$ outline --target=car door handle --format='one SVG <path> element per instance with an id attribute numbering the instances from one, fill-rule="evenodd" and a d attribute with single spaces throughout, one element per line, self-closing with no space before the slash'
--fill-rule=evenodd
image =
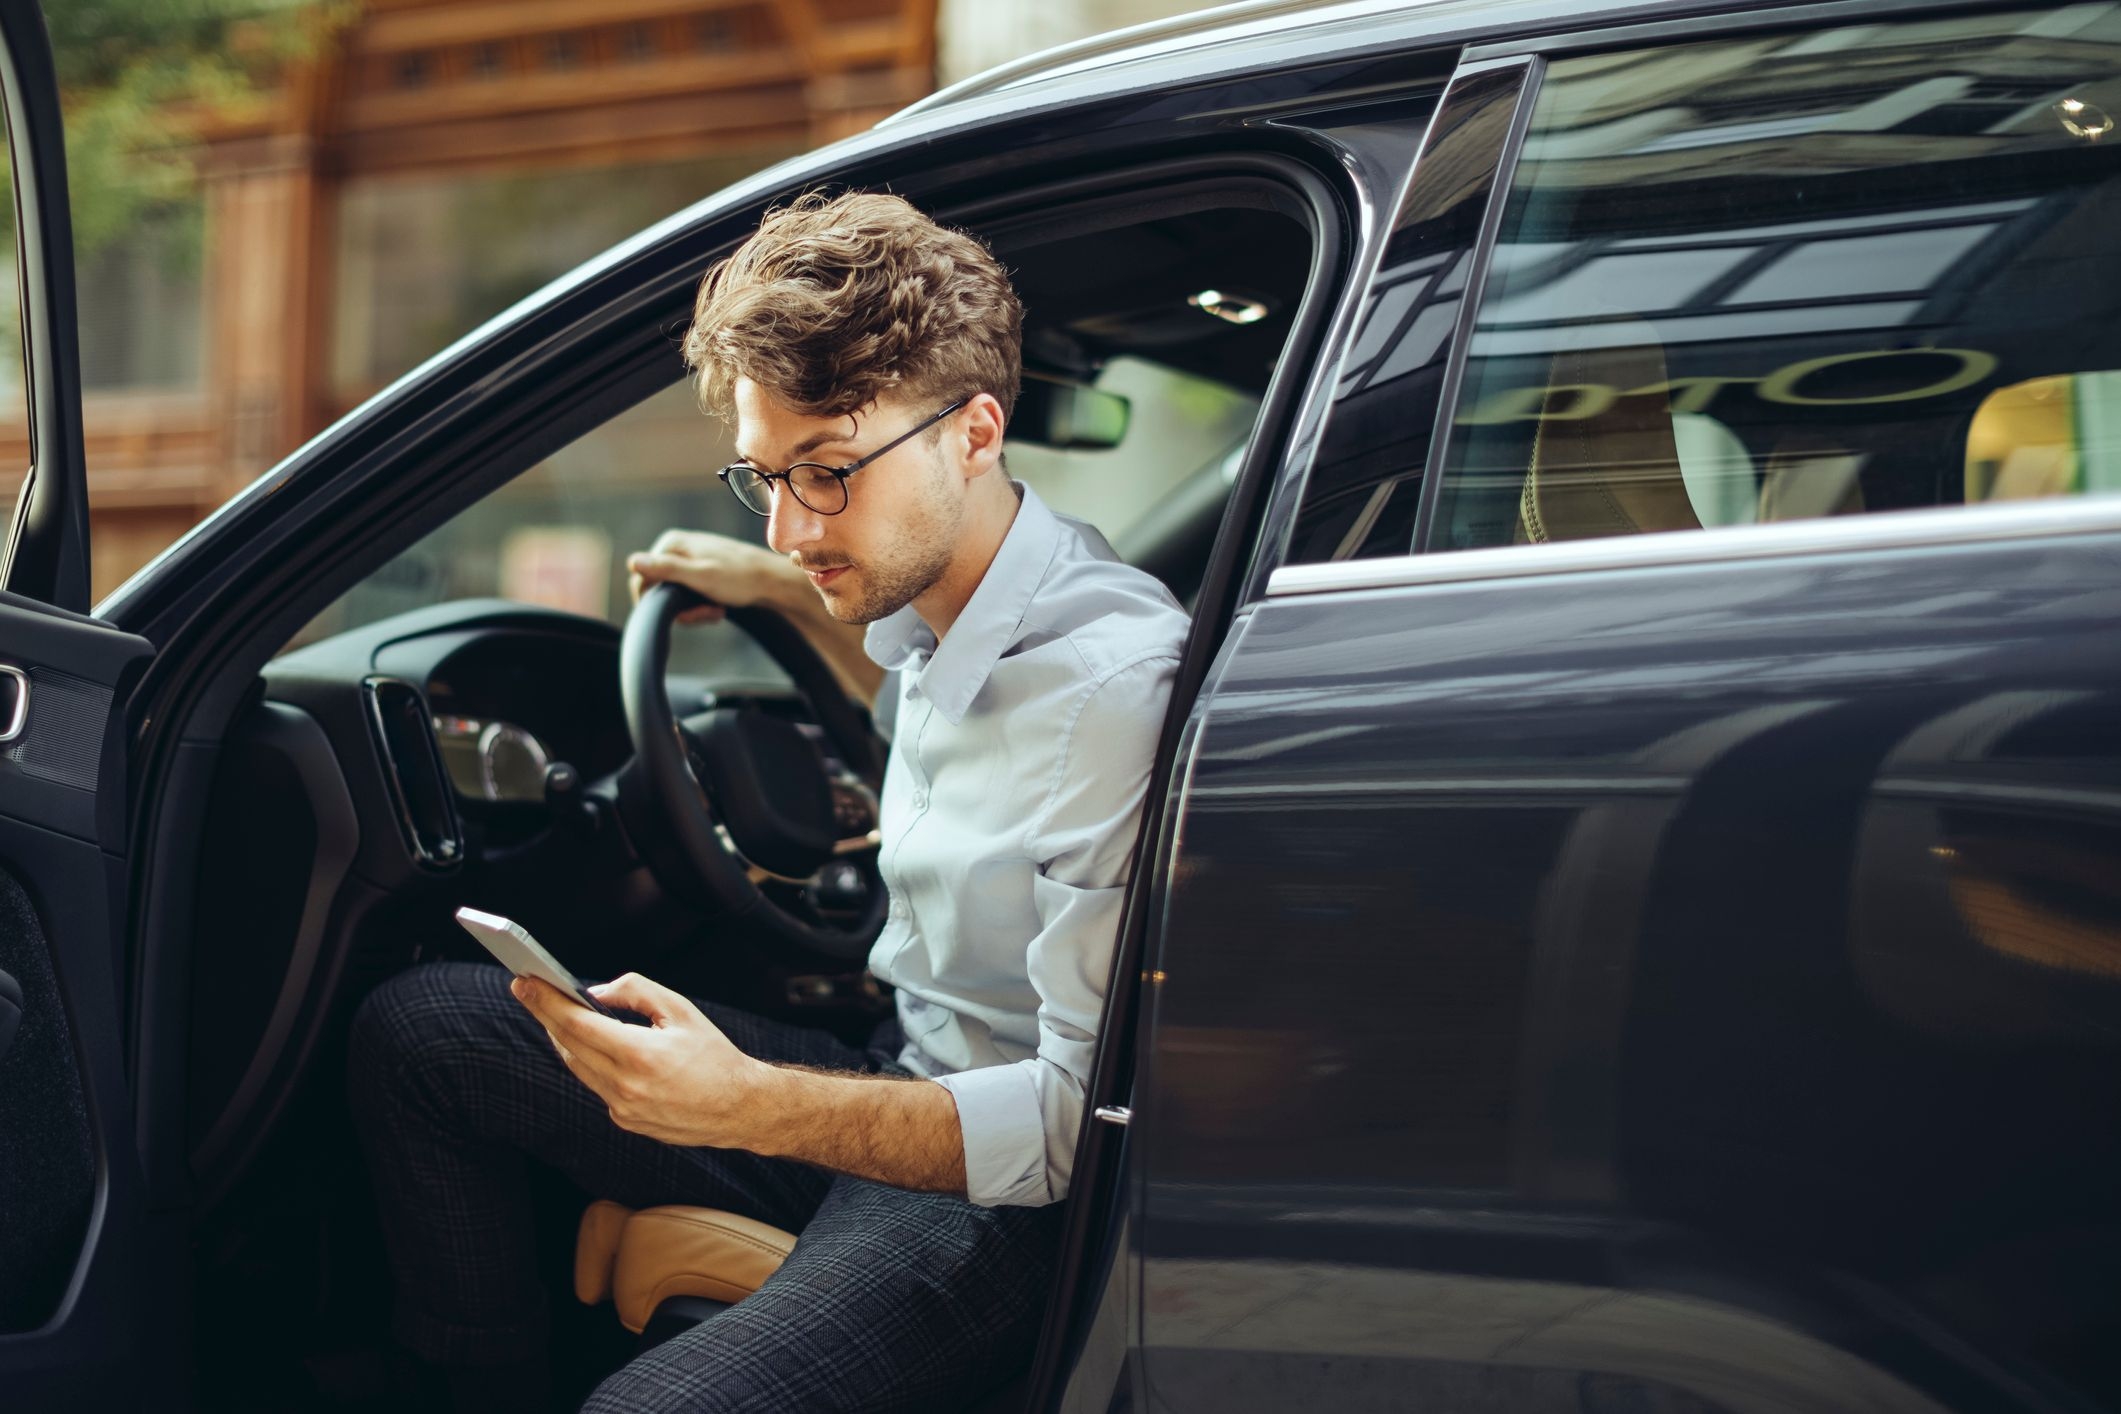
<path id="1" fill-rule="evenodd" d="M 0 1059 L 4 1059 L 14 1040 L 22 1013 L 22 995 L 20 987 L 13 977 L 4 970 L 0 970 Z"/>
<path id="2" fill-rule="evenodd" d="M 30 679 L 24 671 L 11 665 L 0 663 L 0 746 L 12 742 L 22 735 L 27 719 L 31 685 Z"/>

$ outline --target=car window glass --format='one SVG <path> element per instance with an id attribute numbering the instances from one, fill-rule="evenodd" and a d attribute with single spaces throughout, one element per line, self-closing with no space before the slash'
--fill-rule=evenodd
<path id="1" fill-rule="evenodd" d="M 2121 212 L 2121 14 L 2104 5 L 1946 18 L 1568 59 L 1553 64 L 1538 95 L 1480 304 L 1447 453 L 1430 548 L 1471 548 L 2112 490 L 2121 437 L 2113 369 L 2121 369 L 2120 293 L 2104 238 Z"/>
<path id="2" fill-rule="evenodd" d="M 1148 516 L 1194 476 L 1236 471 L 1232 452 L 1241 449 L 1255 420 L 1259 399 L 1242 390 L 1137 357 L 1124 356 L 1107 363 L 1093 385 L 1128 399 L 1128 421 L 1120 447 L 1105 449 L 1058 449 L 1029 442 L 1012 443 L 1007 455 L 1010 473 L 1034 488 L 1053 509 L 1095 524 L 1123 554 Z"/>
<path id="3" fill-rule="evenodd" d="M 2108 371 L 2046 376 L 1997 389 L 1985 397 L 1969 425 L 1963 498 L 1969 503 L 2015 500 L 2046 496 L 2121 491 L 2121 372 Z"/>
<path id="4" fill-rule="evenodd" d="M 447 600 L 490 596 L 559 608 L 622 625 L 631 607 L 624 560 L 670 527 L 718 532 L 763 545 L 766 522 L 742 508 L 713 475 L 736 457 L 730 430 L 701 411 L 690 384 L 681 381 L 606 423 L 468 508 L 364 579 L 309 624 L 286 648 Z M 1258 399 L 1246 392 L 1138 357 L 1112 359 L 1094 385 L 1129 398 L 1133 409 L 1118 447 L 1062 449 L 1012 441 L 1007 452 L 1009 469 L 1057 509 L 1092 522 L 1125 554 L 1133 535 L 1196 476 L 1219 474 L 1252 425 Z M 722 681 L 779 683 L 784 677 L 748 636 L 725 625 L 686 628 L 672 639 L 671 671 Z"/>
<path id="5" fill-rule="evenodd" d="M 360 582 L 309 624 L 288 648 L 408 611 L 451 600 L 489 596 L 560 609 L 621 624 L 631 606 L 624 557 L 650 547 L 663 529 L 675 527 L 716 532 L 762 543 L 764 522 L 743 509 L 714 479 L 714 471 L 734 459 L 733 440 L 719 421 L 702 414 L 689 383 L 679 381 L 598 427 L 455 516 Z M 778 673 L 747 636 L 721 625 L 681 631 L 672 638 L 672 670 L 685 673 L 718 667 L 723 675 L 778 680 Z"/>
<path id="6" fill-rule="evenodd" d="M 10 513 L 6 529 L 0 529 L 0 537 L 11 533 L 16 505 L 27 478 L 30 462 L 28 406 L 25 372 L 25 333 L 21 316 L 19 279 L 17 271 L 18 249 L 14 238 L 12 170 L 4 149 L 0 146 L 0 238 L 9 275 L 0 285 L 0 341 L 0 506 Z"/>

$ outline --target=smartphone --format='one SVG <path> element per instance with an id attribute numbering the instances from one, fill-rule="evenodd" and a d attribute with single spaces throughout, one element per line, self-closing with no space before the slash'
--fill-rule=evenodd
<path id="1" fill-rule="evenodd" d="M 539 978 L 601 1015 L 617 1020 L 626 1020 L 628 1016 L 600 1002 L 521 925 L 501 916 L 462 906 L 455 913 L 456 920 L 485 946 L 487 950 L 515 976 Z"/>

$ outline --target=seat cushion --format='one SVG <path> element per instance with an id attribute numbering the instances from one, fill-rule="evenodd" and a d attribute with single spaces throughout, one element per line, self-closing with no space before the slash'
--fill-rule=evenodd
<path id="1" fill-rule="evenodd" d="M 675 1205 L 632 1210 L 609 1200 L 598 1200 L 584 1212 L 578 1234 L 575 1269 L 575 1293 L 586 1305 L 612 1298 L 622 1324 L 635 1333 L 641 1332 L 659 1304 L 672 1296 L 695 1296 L 733 1305 L 758 1288 L 778 1268 L 795 1246 L 795 1236 L 764 1223 L 721 1210 Z"/>

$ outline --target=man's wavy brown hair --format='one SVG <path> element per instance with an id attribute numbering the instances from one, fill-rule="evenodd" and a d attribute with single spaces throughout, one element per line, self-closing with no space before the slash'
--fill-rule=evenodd
<path id="1" fill-rule="evenodd" d="M 1017 398 L 1021 373 L 1022 308 L 1004 269 L 978 239 L 940 226 L 900 197 L 855 192 L 833 198 L 812 192 L 767 214 L 756 232 L 703 278 L 682 352 L 706 407 L 725 418 L 732 415 L 734 383 L 746 376 L 776 400 L 805 415 L 838 417 L 866 408 L 887 391 L 939 406 L 982 392 L 995 396 L 1007 419 Z"/>

